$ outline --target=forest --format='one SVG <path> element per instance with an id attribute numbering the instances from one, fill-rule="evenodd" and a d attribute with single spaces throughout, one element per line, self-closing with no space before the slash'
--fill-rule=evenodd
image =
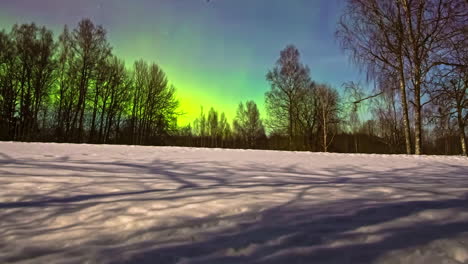
<path id="1" fill-rule="evenodd" d="M 292 44 L 279 51 L 277 61 L 264 76 L 271 88 L 265 92 L 265 117 L 255 101 L 239 102 L 235 117 L 229 121 L 221 109 L 205 108 L 202 101 L 199 115 L 190 125 L 179 126 L 177 121 L 182 113 L 176 92 L 162 68 L 155 63 L 139 60 L 128 66 L 114 53 L 105 29 L 89 19 L 83 19 L 71 30 L 66 25 L 56 38 L 52 30 L 34 23 L 17 25 L 0 31 L 0 140 L 5 141 L 90 143 L 97 144 L 118 144 L 267 149 L 281 150 L 364 153 L 467 155 L 466 126 L 468 119 L 468 5 L 465 0 L 386 1 L 349 0 L 336 29 L 335 37 L 354 65 L 366 73 L 366 80 L 345 82 L 340 88 L 313 80 L 308 66 L 302 62 L 300 51 Z"/>

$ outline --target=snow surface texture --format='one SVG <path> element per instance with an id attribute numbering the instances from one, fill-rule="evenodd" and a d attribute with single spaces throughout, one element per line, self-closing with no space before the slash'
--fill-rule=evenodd
<path id="1" fill-rule="evenodd" d="M 468 159 L 460 157 L 365 155 L 158 147 L 24 143 L 0 143 L 0 263 L 270 263 L 468 263 Z"/>

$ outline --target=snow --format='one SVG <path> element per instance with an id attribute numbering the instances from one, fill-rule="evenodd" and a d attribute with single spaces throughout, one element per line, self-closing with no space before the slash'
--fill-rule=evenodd
<path id="1" fill-rule="evenodd" d="M 240 263 L 464 263 L 468 263 L 468 159 L 463 157 L 344 154 L 160 147 L 0 142 L 0 263 Z"/>

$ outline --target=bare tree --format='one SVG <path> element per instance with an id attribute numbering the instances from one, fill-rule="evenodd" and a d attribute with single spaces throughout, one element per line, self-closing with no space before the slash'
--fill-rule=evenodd
<path id="1" fill-rule="evenodd" d="M 354 148 L 356 153 L 359 153 L 358 134 L 361 125 L 360 122 L 359 112 L 362 107 L 362 102 L 369 98 L 369 96 L 365 97 L 365 93 L 362 87 L 359 83 L 351 82 L 347 82 L 342 85 L 344 86 L 346 97 L 352 101 L 347 102 L 347 109 L 349 113 L 349 127 L 350 131 L 353 135 L 354 139 Z"/>
<path id="2" fill-rule="evenodd" d="M 300 99 L 295 106 L 296 119 L 299 125 L 300 130 L 299 132 L 303 137 L 303 143 L 304 149 L 309 150 L 313 150 L 317 149 L 317 131 L 319 114 L 318 107 L 317 88 L 315 83 L 311 82 L 301 93 Z"/>
<path id="3" fill-rule="evenodd" d="M 195 119 L 193 127 L 194 127 L 194 132 L 200 139 L 200 146 L 203 147 L 205 146 L 205 138 L 207 134 L 207 126 L 206 115 L 204 112 L 203 106 L 200 107 L 200 112 L 199 117 Z"/>
<path id="4" fill-rule="evenodd" d="M 378 80 L 382 78 L 381 73 L 388 72 L 392 72 L 399 80 L 399 86 L 401 98 L 401 106 L 403 113 L 403 119 L 406 149 L 407 154 L 411 153 L 410 127 L 409 120 L 406 82 L 407 78 L 403 52 L 404 42 L 404 26 L 400 7 L 396 1 L 358 0 L 348 0 L 347 6 L 339 24 L 336 34 L 345 50 L 350 52 L 356 64 L 357 64 L 367 71 L 368 78 Z"/>
<path id="5" fill-rule="evenodd" d="M 52 32 L 44 27 L 39 27 L 32 23 L 30 24 L 16 25 L 13 27 L 12 34 L 16 47 L 17 65 L 17 82 L 19 94 L 19 131 L 21 140 L 32 140 L 38 135 L 40 124 L 39 118 L 41 112 L 47 111 L 47 107 L 49 92 L 53 79 L 53 73 L 55 69 L 55 62 L 54 57 L 56 45 L 53 39 Z M 45 113 L 41 117 L 46 118 Z"/>
<path id="6" fill-rule="evenodd" d="M 300 54 L 295 46 L 290 45 L 281 51 L 280 57 L 277 62 L 273 70 L 269 71 L 266 77 L 271 86 L 271 90 L 266 93 L 266 105 L 269 118 L 267 123 L 269 128 L 275 133 L 284 134 L 288 136 L 289 149 L 294 149 L 293 140 L 299 125 L 297 119 L 298 114 L 295 108 L 301 98 L 304 89 L 310 85 L 309 69 L 300 62 Z"/>
<path id="7" fill-rule="evenodd" d="M 467 147 L 465 130 L 468 119 L 468 88 L 466 79 L 462 79 L 457 75 L 450 75 L 444 78 L 445 84 L 441 85 L 436 91 L 436 98 L 434 99 L 434 103 L 436 110 L 432 117 L 438 121 L 438 127 L 435 128 L 441 131 L 451 131 L 450 126 L 452 119 L 457 126 L 458 135 L 460 140 L 460 144 L 463 155 L 467 156 Z"/>
<path id="8" fill-rule="evenodd" d="M 109 58 L 106 75 L 102 77 L 104 81 L 101 88 L 101 91 L 98 96 L 98 103 L 101 109 L 99 112 L 100 125 L 99 127 L 98 142 L 105 143 L 117 138 L 119 133 L 122 114 L 126 109 L 127 104 L 130 100 L 130 96 L 132 84 L 124 65 L 124 62 L 115 57 Z"/>
<path id="9" fill-rule="evenodd" d="M 250 148 L 255 148 L 257 140 L 265 135 L 265 131 L 262 120 L 260 118 L 260 113 L 254 101 L 246 101 L 245 105 L 241 102 L 238 107 L 237 111 L 236 116 L 233 122 L 234 133 L 239 137 L 246 146 Z"/>
<path id="10" fill-rule="evenodd" d="M 316 94 L 318 102 L 318 111 L 320 130 L 322 135 L 322 139 L 321 144 L 324 152 L 328 152 L 328 149 L 333 140 L 337 132 L 336 125 L 339 121 L 338 119 L 339 109 L 339 97 L 337 91 L 326 85 L 321 84 L 317 86 L 317 92 Z"/>
<path id="11" fill-rule="evenodd" d="M 102 26 L 95 26 L 91 20 L 87 19 L 82 19 L 72 33 L 72 48 L 75 55 L 75 62 L 78 77 L 77 81 L 78 99 L 74 107 L 71 128 L 72 126 L 72 134 L 75 138 L 76 141 L 81 142 L 83 139 L 84 125 L 87 99 L 89 95 L 91 85 L 94 80 L 98 66 L 111 55 L 111 49 L 106 39 L 106 32 Z"/>
<path id="12" fill-rule="evenodd" d="M 398 89 L 386 89 L 382 96 L 373 100 L 370 109 L 375 121 L 376 128 L 375 133 L 379 138 L 379 140 L 387 146 L 390 153 L 404 153 L 404 138 L 403 125 L 400 121 L 402 118 L 402 112 L 398 105 L 397 99 L 398 97 Z M 395 86 L 398 86 L 398 81 L 393 82 Z M 387 84 L 392 85 L 392 81 Z"/>
<path id="13" fill-rule="evenodd" d="M 133 105 L 131 109 L 132 115 L 131 122 L 132 126 L 131 130 L 136 132 L 134 136 L 134 142 L 137 144 L 161 144 L 164 137 L 168 136 L 175 125 L 177 115 L 177 110 L 179 103 L 175 96 L 175 87 L 169 85 L 166 75 L 162 69 L 158 65 L 154 64 L 149 65 L 145 62 L 140 60 L 136 62 L 134 68 L 133 79 L 130 83 L 131 94 L 128 96 L 131 98 Z"/>
<path id="14" fill-rule="evenodd" d="M 211 139 L 211 146 L 214 147 L 218 147 L 219 128 L 219 116 L 218 111 L 217 111 L 212 107 L 211 107 L 208 113 L 207 122 L 207 132 Z"/>
<path id="15" fill-rule="evenodd" d="M 60 141 L 68 141 L 70 137 L 73 106 L 77 97 L 77 90 L 73 89 L 76 79 L 73 62 L 74 60 L 74 54 L 71 47 L 72 38 L 67 26 L 65 26 L 62 33 L 59 37 L 57 59 L 58 67 L 56 71 L 56 77 L 57 87 L 55 104 L 56 120 L 56 125 L 55 136 Z"/>
<path id="16" fill-rule="evenodd" d="M 231 131 L 231 127 L 228 121 L 224 112 L 222 112 L 220 116 L 219 125 L 218 127 L 220 139 L 220 147 L 226 147 L 226 142 L 230 140 L 232 132 Z"/>

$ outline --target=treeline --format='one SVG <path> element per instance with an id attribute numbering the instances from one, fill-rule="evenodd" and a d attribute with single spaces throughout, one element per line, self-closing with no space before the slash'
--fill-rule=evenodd
<path id="1" fill-rule="evenodd" d="M 311 79 L 309 68 L 300 62 L 300 54 L 296 46 L 290 45 L 281 51 L 277 64 L 266 74 L 266 79 L 270 84 L 270 90 L 265 93 L 266 117 L 263 122 L 256 104 L 252 101 L 240 104 L 231 127 L 223 114 L 219 115 L 212 107 L 206 116 L 203 110 L 192 126 L 186 127 L 183 138 L 190 140 L 177 143 L 181 145 L 208 147 L 254 148 L 288 150 L 360 153 L 387 153 L 391 154 L 406 153 L 404 113 L 398 87 L 398 79 L 388 79 L 384 82 L 379 82 L 373 91 L 366 90 L 363 85 L 353 82 L 343 84 L 341 96 L 337 89 L 328 85 L 315 82 Z M 466 67 L 457 65 L 450 69 L 451 78 L 447 84 L 445 79 L 435 80 L 439 75 L 432 75 L 432 92 L 425 98 L 428 111 L 424 111 L 424 120 L 421 132 L 421 147 L 424 154 L 443 154 L 447 155 L 464 154 L 465 124 L 468 118 L 468 94 L 466 78 L 457 74 L 466 74 Z M 409 137 L 414 142 L 417 135 L 415 126 L 410 126 Z M 461 114 L 457 113 L 457 102 L 462 102 Z M 416 123 L 414 115 L 409 115 L 409 121 Z M 457 95 L 453 97 L 447 96 L 453 93 Z M 265 130 L 269 131 L 267 136 Z"/>
<path id="2" fill-rule="evenodd" d="M 166 75 L 158 65 L 140 61 L 135 62 L 133 69 L 127 69 L 123 61 L 112 53 L 112 48 L 106 38 L 106 31 L 100 26 L 95 26 L 91 20 L 84 19 L 71 32 L 66 26 L 58 38 L 54 39 L 52 30 L 32 24 L 14 25 L 9 32 L 0 31 L 0 140 L 38 141 L 143 144 L 163 144 L 165 140 L 176 128 L 178 102 L 175 96 L 175 88 L 169 85 Z"/>
<path id="3" fill-rule="evenodd" d="M 224 113 L 213 108 L 207 110 L 202 107 L 198 117 L 189 125 L 181 127 L 177 125 L 179 105 L 173 88 L 160 66 L 139 60 L 128 70 L 123 61 L 113 54 L 104 29 L 85 18 L 71 31 L 66 27 L 56 40 L 47 28 L 32 24 L 16 25 L 8 32 L 0 31 L 0 140 L 76 142 L 119 144 L 166 145 L 230 148 L 242 148 L 361 153 L 466 154 L 466 125 L 468 121 L 468 4 L 463 0 L 380 1 L 376 0 L 348 0 L 337 30 L 336 35 L 343 48 L 358 66 L 367 72 L 370 83 L 375 84 L 372 90 L 357 82 L 346 82 L 341 88 L 313 81 L 309 67 L 301 62 L 299 50 L 293 45 L 289 45 L 280 52 L 278 60 L 266 74 L 265 78 L 271 87 L 265 94 L 266 117 L 262 117 L 255 101 L 240 102 L 232 122 Z"/>
<path id="4" fill-rule="evenodd" d="M 212 107 L 206 114 L 202 106 L 198 119 L 197 117 L 193 123 L 193 127 L 190 123 L 187 127 L 181 128 L 178 137 L 173 137 L 180 140 L 173 143 L 177 145 L 204 147 L 235 148 L 268 149 L 272 148 L 267 137 L 263 123 L 261 119 L 259 109 L 254 101 L 240 102 L 235 115 L 232 124 L 228 121 L 224 113 L 220 113 Z"/>

